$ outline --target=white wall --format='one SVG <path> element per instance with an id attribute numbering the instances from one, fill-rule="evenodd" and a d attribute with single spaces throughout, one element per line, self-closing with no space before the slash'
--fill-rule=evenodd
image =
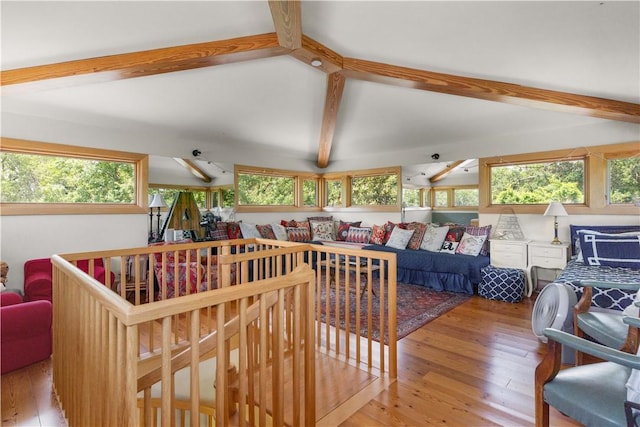
<path id="1" fill-rule="evenodd" d="M 569 225 L 635 225 L 640 225 L 640 217 L 636 215 L 570 215 L 566 217 L 558 217 L 558 235 L 560 240 L 568 243 L 570 240 L 570 230 Z M 554 218 L 541 215 L 527 214 L 517 214 L 518 221 L 521 228 L 526 239 L 538 241 L 545 241 L 552 242 L 554 235 Z M 480 225 L 486 225 L 491 224 L 495 227 L 499 220 L 500 214 L 479 214 Z"/>
<path id="2" fill-rule="evenodd" d="M 0 220 L 0 258 L 9 264 L 8 288 L 23 289 L 24 274 L 23 270 L 25 260 L 48 257 L 54 254 L 59 254 L 147 246 L 148 214 L 129 214 L 127 215 L 48 215 L 2 216 Z"/>

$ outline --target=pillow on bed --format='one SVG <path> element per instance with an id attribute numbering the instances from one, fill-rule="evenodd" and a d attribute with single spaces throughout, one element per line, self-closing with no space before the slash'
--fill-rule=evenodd
<path id="1" fill-rule="evenodd" d="M 331 241 L 335 240 L 334 224 L 332 220 L 328 221 L 324 221 L 310 220 L 311 231 L 313 240 L 318 240 Z"/>
<path id="2" fill-rule="evenodd" d="M 409 230 L 403 229 L 399 227 L 394 227 L 390 237 L 385 245 L 397 249 L 406 249 L 408 243 L 414 233 L 414 230 Z"/>
<path id="3" fill-rule="evenodd" d="M 420 246 L 420 249 L 434 252 L 438 252 L 442 247 L 445 238 L 449 230 L 449 226 L 436 227 L 430 224 L 425 232 L 423 239 Z"/>
<path id="4" fill-rule="evenodd" d="M 472 236 L 485 236 L 484 242 L 480 250 L 479 254 L 485 256 L 489 255 L 489 242 L 488 237 L 491 233 L 492 225 L 491 224 L 484 226 L 465 226 L 465 232 Z"/>
<path id="5" fill-rule="evenodd" d="M 584 229 L 585 230 L 578 230 L 576 233 L 576 240 L 573 246 L 577 254 L 576 261 L 584 263 L 584 260 L 580 244 L 580 236 L 583 234 L 610 235 L 618 236 L 639 235 L 640 231 L 636 231 L 620 233 L 607 233 Z"/>
<path id="6" fill-rule="evenodd" d="M 465 232 L 455 252 L 457 254 L 461 254 L 474 256 L 478 256 L 482 249 L 488 235 L 474 236 Z"/>
<path id="7" fill-rule="evenodd" d="M 625 267 L 635 269 L 640 269 L 640 233 L 632 233 L 610 234 L 591 232 L 579 232 L 580 247 L 583 258 L 583 264 L 590 266 L 598 266 Z"/>
<path id="8" fill-rule="evenodd" d="M 365 227 L 355 227 L 351 226 L 348 231 L 345 241 L 352 243 L 369 243 L 370 238 L 371 234 L 371 228 Z"/>

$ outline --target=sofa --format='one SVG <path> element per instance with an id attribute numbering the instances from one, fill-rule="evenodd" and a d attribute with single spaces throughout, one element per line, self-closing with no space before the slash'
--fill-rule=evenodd
<path id="1" fill-rule="evenodd" d="M 52 267 L 50 258 L 40 258 L 26 261 L 24 265 L 24 289 L 25 301 L 32 301 L 43 300 L 52 301 Z M 105 277 L 106 271 L 102 258 L 98 258 L 94 260 L 93 278 L 104 284 L 106 283 Z M 87 273 L 89 272 L 89 260 L 79 260 L 77 263 L 78 268 Z M 115 278 L 115 274 L 111 272 L 110 276 L 111 280 L 109 284 L 113 285 Z"/>
<path id="2" fill-rule="evenodd" d="M 44 300 L 24 302 L 21 296 L 17 293 L 6 291 L 0 294 L 0 346 L 2 350 L 0 354 L 0 370 L 2 374 L 24 367 L 47 358 L 52 354 L 52 306 L 51 302 Z"/>
<path id="3" fill-rule="evenodd" d="M 363 250 L 369 250 L 396 253 L 397 257 L 397 282 L 414 284 L 428 287 L 438 291 L 446 291 L 473 294 L 475 288 L 481 281 L 481 269 L 490 264 L 490 257 L 481 255 L 476 256 L 407 249 L 398 249 L 382 245 L 371 245 L 363 247 Z"/>

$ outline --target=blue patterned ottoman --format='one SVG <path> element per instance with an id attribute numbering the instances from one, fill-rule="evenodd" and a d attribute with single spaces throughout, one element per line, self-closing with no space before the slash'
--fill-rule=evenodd
<path id="1" fill-rule="evenodd" d="M 520 302 L 523 298 L 525 286 L 525 274 L 523 270 L 510 268 L 500 268 L 489 265 L 481 269 L 481 280 L 478 291 L 479 295 L 488 299 L 503 301 L 514 303 Z"/>

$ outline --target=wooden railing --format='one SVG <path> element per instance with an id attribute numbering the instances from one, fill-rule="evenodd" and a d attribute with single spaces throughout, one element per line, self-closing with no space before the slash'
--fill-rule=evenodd
<path id="1" fill-rule="evenodd" d="M 397 374 L 396 362 L 395 289 L 395 255 L 391 254 L 260 239 L 241 240 L 166 245 L 132 249 L 54 256 L 54 387 L 70 425 L 166 425 L 175 416 L 178 424 L 200 425 L 200 413 L 204 424 L 226 425 L 229 420 L 244 420 L 251 425 L 315 423 L 314 351 L 324 351 L 333 356 L 395 378 Z M 214 403 L 201 404 L 199 363 L 215 358 L 216 371 Z M 174 376 L 185 368 L 190 368 L 189 399 L 176 398 Z M 100 258 L 105 266 L 104 285 L 93 278 Z M 89 259 L 88 275 L 72 266 L 79 261 Z M 286 364 L 292 373 L 285 386 L 284 373 Z M 377 298 L 379 311 L 372 313 L 372 299 Z M 368 332 L 360 337 L 363 324 Z M 373 329 L 380 331 L 377 342 Z"/>

